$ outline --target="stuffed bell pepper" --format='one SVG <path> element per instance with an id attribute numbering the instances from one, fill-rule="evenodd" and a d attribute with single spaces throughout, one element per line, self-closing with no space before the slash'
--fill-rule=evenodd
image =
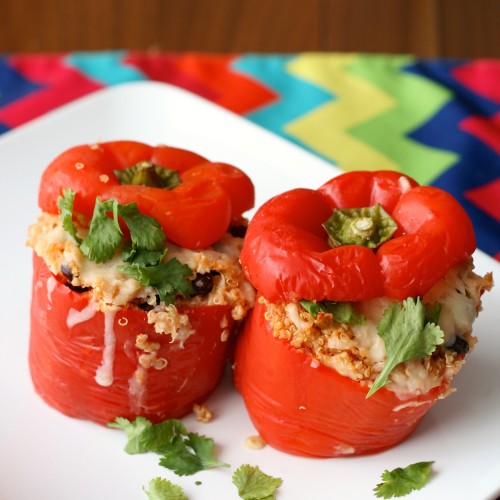
<path id="1" fill-rule="evenodd" d="M 34 269 L 29 360 L 32 378 L 36 390 L 46 402 L 66 415 L 105 424 L 119 416 L 129 418 L 141 415 L 153 421 L 183 416 L 212 392 L 222 375 L 233 333 L 254 303 L 254 291 L 243 275 L 239 260 L 246 223 L 242 214 L 254 205 L 254 188 L 248 176 L 232 165 L 211 162 L 193 152 L 166 146 L 153 147 L 134 141 L 117 141 L 74 147 L 58 156 L 43 173 L 39 191 L 40 218 L 29 230 L 28 245 L 34 249 Z"/>
<path id="2" fill-rule="evenodd" d="M 457 201 L 447 193 L 434 187 L 420 186 L 410 178 L 397 172 L 348 172 L 331 180 L 317 190 L 296 189 L 274 197 L 261 207 L 249 225 L 241 255 L 244 272 L 259 294 L 256 305 L 244 328 L 236 349 L 234 369 L 235 383 L 243 397 L 253 423 L 265 441 L 282 451 L 305 456 L 330 457 L 367 454 L 386 449 L 407 438 L 434 403 L 451 392 L 450 384 L 477 340 L 472 334 L 472 324 L 481 307 L 481 295 L 492 286 L 491 274 L 482 277 L 474 273 L 471 255 L 475 249 L 475 237 L 471 221 Z"/>

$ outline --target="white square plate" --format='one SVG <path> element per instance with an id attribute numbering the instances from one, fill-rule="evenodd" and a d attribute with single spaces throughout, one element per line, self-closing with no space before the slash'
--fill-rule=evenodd
<path id="1" fill-rule="evenodd" d="M 421 461 L 435 460 L 435 475 L 425 488 L 410 495 L 412 499 L 448 498 L 469 500 L 494 498 L 500 494 L 500 350 L 499 319 L 500 289 L 496 288 L 484 297 L 484 310 L 474 329 L 480 341 L 453 385 L 459 390 L 432 409 L 420 427 L 407 441 L 389 451 L 373 456 L 336 459 L 309 459 L 289 456 L 267 447 L 259 451 L 248 450 L 244 445 L 245 438 L 256 433 L 228 377 L 207 403 L 217 417 L 209 424 L 201 424 L 192 417 L 184 419 L 188 429 L 215 438 L 218 459 L 231 465 L 231 469 L 213 469 L 188 477 L 180 477 L 159 466 L 155 455 L 127 455 L 123 450 L 125 435 L 121 432 L 63 416 L 44 404 L 32 389 L 27 362 L 31 281 L 31 251 L 24 246 L 28 225 L 34 222 L 38 214 L 36 203 L 39 178 L 46 165 L 63 150 L 77 144 L 117 139 L 133 139 L 153 144 L 165 143 L 191 149 L 213 160 L 229 162 L 245 170 L 253 179 L 257 192 L 257 206 L 274 194 L 299 186 L 315 188 L 340 171 L 296 146 L 211 103 L 177 88 L 153 82 L 141 82 L 113 87 L 83 98 L 2 136 L 0 140 L 2 195 L 0 199 L 2 239 L 0 303 L 3 328 L 0 332 L 0 498 L 7 500 L 86 500 L 90 498 L 128 500 L 147 498 L 142 489 L 155 476 L 165 477 L 182 486 L 189 499 L 237 499 L 239 494 L 231 481 L 232 473 L 242 464 L 258 465 L 267 474 L 284 478 L 278 497 L 286 500 L 361 499 L 375 498 L 372 492 L 383 471 Z M 500 277 L 498 262 L 477 251 L 474 259 L 479 273 L 494 271 Z"/>

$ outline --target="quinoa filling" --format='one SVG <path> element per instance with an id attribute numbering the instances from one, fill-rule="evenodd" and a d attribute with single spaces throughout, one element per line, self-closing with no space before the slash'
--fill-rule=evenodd
<path id="1" fill-rule="evenodd" d="M 174 341 L 177 337 L 181 341 L 188 337 L 192 332 L 188 316 L 178 312 L 178 306 L 191 306 L 230 305 L 232 318 L 237 321 L 242 320 L 254 305 L 255 293 L 253 288 L 245 278 L 239 262 L 239 256 L 243 242 L 242 238 L 227 233 L 212 247 L 197 251 L 185 249 L 168 242 L 167 260 L 177 258 L 181 263 L 189 266 L 193 273 L 191 278 L 194 294 L 191 298 L 185 299 L 179 296 L 173 304 L 168 305 L 160 301 L 157 291 L 154 287 L 142 285 L 139 281 L 119 270 L 118 265 L 122 263 L 121 256 L 118 251 L 111 260 L 103 263 L 95 263 L 85 257 L 71 236 L 64 230 L 60 216 L 42 212 L 37 222 L 29 228 L 28 246 L 32 247 L 36 254 L 43 259 L 55 277 L 74 291 L 86 294 L 97 310 L 104 312 L 112 312 L 124 308 L 138 308 L 147 312 L 149 323 L 154 324 L 156 332 L 171 334 Z M 78 227 L 79 234 L 85 234 L 86 228 Z"/>
<path id="2" fill-rule="evenodd" d="M 386 358 L 384 341 L 377 333 L 377 325 L 386 307 L 393 301 L 387 298 L 380 298 L 352 304 L 354 310 L 365 317 L 364 324 L 343 323 L 335 320 L 333 314 L 321 311 L 315 317 L 298 302 L 290 303 L 279 302 L 271 303 L 262 298 L 258 299 L 266 305 L 265 319 L 269 322 L 275 337 L 285 340 L 311 357 L 311 366 L 316 367 L 322 364 L 335 370 L 340 374 L 369 387 L 381 372 Z M 449 383 L 458 372 L 465 361 L 464 355 L 473 349 L 477 340 L 472 333 L 472 325 L 481 307 L 481 294 L 492 287 L 492 274 L 482 277 L 473 272 L 472 258 L 451 269 L 423 298 L 423 304 L 442 304 L 438 323 L 444 333 L 444 343 L 436 348 L 433 354 L 423 359 L 416 359 L 401 363 L 391 372 L 387 388 L 397 394 L 401 399 L 418 394 L 426 393 L 434 387 Z"/>

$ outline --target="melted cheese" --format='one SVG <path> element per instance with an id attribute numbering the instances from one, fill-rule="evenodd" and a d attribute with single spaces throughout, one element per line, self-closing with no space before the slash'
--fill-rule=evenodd
<path id="1" fill-rule="evenodd" d="M 362 325 L 337 323 L 331 314 L 320 312 L 315 318 L 297 303 L 270 303 L 261 298 L 267 309 L 265 317 L 270 323 L 276 337 L 289 341 L 292 346 L 302 350 L 311 356 L 311 368 L 321 363 L 335 370 L 342 375 L 370 386 L 383 368 L 386 356 L 385 345 L 382 338 L 377 334 L 377 325 L 385 310 L 392 300 L 383 297 L 355 304 L 357 311 L 365 316 L 366 322 Z M 443 305 L 439 321 L 446 340 L 451 341 L 458 335 L 464 336 L 472 350 L 476 340 L 472 335 L 472 325 L 481 305 L 481 294 L 492 287 L 491 275 L 482 278 L 473 272 L 472 261 L 467 261 L 449 271 L 423 298 L 424 303 L 432 304 L 438 302 Z M 391 373 L 387 387 L 403 399 L 409 395 L 425 393 L 445 382 L 451 381 L 463 364 L 464 358 L 450 350 L 439 347 L 433 355 L 423 359 L 415 359 L 398 365 Z"/>
<path id="2" fill-rule="evenodd" d="M 157 306 L 157 291 L 152 287 L 141 285 L 138 281 L 117 269 L 123 262 L 119 253 L 106 263 L 95 263 L 86 258 L 70 235 L 64 230 L 59 216 L 45 213 L 41 213 L 37 223 L 31 226 L 27 243 L 45 262 L 54 275 L 66 276 L 72 286 L 85 288 L 95 309 L 105 312 L 114 311 L 141 303 L 146 304 L 153 308 L 148 314 L 148 321 L 154 325 L 157 332 L 171 335 L 173 340 L 177 340 L 182 344 L 193 332 L 187 316 L 178 314 L 176 305 L 168 306 L 162 303 Z M 245 278 L 239 262 L 242 240 L 226 234 L 214 247 L 198 251 L 188 250 L 169 243 L 168 258 L 176 258 L 181 262 L 188 265 L 194 273 L 205 273 L 216 271 L 213 290 L 207 296 L 196 296 L 188 301 L 181 300 L 176 303 L 186 303 L 191 306 L 216 305 L 230 305 L 233 319 L 242 320 L 253 306 L 255 298 L 254 289 Z M 70 321 L 79 320 L 78 313 L 72 313 Z M 78 234 L 84 238 L 86 230 L 79 227 Z"/>
<path id="3" fill-rule="evenodd" d="M 113 326 L 114 322 L 115 312 L 105 312 L 104 329 L 104 345 L 101 364 L 96 371 L 95 380 L 100 386 L 108 386 L 112 385 L 114 379 L 113 372 L 113 368 L 116 342 L 116 338 Z"/>
<path id="4" fill-rule="evenodd" d="M 70 328 L 77 324 L 84 322 L 90 319 L 95 316 L 97 312 L 97 308 L 95 302 L 90 302 L 87 306 L 81 310 L 77 310 L 73 308 L 69 309 L 68 315 L 66 321 L 67 326 Z"/>

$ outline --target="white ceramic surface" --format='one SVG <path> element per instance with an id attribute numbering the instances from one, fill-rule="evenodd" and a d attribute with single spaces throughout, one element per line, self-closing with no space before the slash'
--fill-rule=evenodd
<path id="1" fill-rule="evenodd" d="M 257 191 L 257 205 L 279 192 L 298 186 L 317 187 L 339 171 L 335 168 L 294 145 L 225 110 L 177 88 L 157 83 L 142 82 L 112 87 L 79 100 L 0 137 L 1 207 L 1 274 L 0 301 L 2 325 L 0 332 L 0 500 L 86 500 L 90 498 L 112 500 L 131 500 L 147 498 L 142 489 L 153 477 L 162 476 L 182 486 L 189 499 L 237 499 L 238 495 L 231 481 L 233 471 L 244 463 L 261 466 L 262 471 L 285 480 L 277 498 L 285 500 L 370 499 L 383 470 L 434 459 L 436 473 L 427 487 L 407 497 L 415 500 L 445 498 L 476 500 L 495 498 L 500 492 L 500 286 L 484 297 L 484 311 L 475 325 L 479 343 L 454 383 L 458 391 L 433 409 L 416 432 L 406 442 L 391 450 L 374 456 L 338 459 L 308 459 L 289 456 L 267 447 L 259 451 L 248 450 L 244 445 L 245 438 L 255 433 L 240 397 L 232 387 L 229 376 L 207 403 L 217 417 L 209 424 L 202 424 L 189 417 L 184 420 L 189 429 L 213 437 L 217 445 L 217 458 L 232 465 L 230 469 L 219 468 L 182 478 L 159 466 L 155 455 L 130 456 L 123 452 L 125 437 L 123 433 L 62 416 L 42 402 L 32 389 L 27 362 L 31 268 L 31 252 L 25 245 L 27 226 L 36 220 L 38 212 L 36 202 L 39 177 L 50 160 L 65 149 L 77 144 L 116 139 L 133 139 L 152 143 L 166 143 L 194 150 L 214 160 L 231 162 L 243 169 L 253 178 Z M 478 272 L 494 271 L 498 279 L 500 266 L 492 259 L 477 251 L 475 258 Z"/>

